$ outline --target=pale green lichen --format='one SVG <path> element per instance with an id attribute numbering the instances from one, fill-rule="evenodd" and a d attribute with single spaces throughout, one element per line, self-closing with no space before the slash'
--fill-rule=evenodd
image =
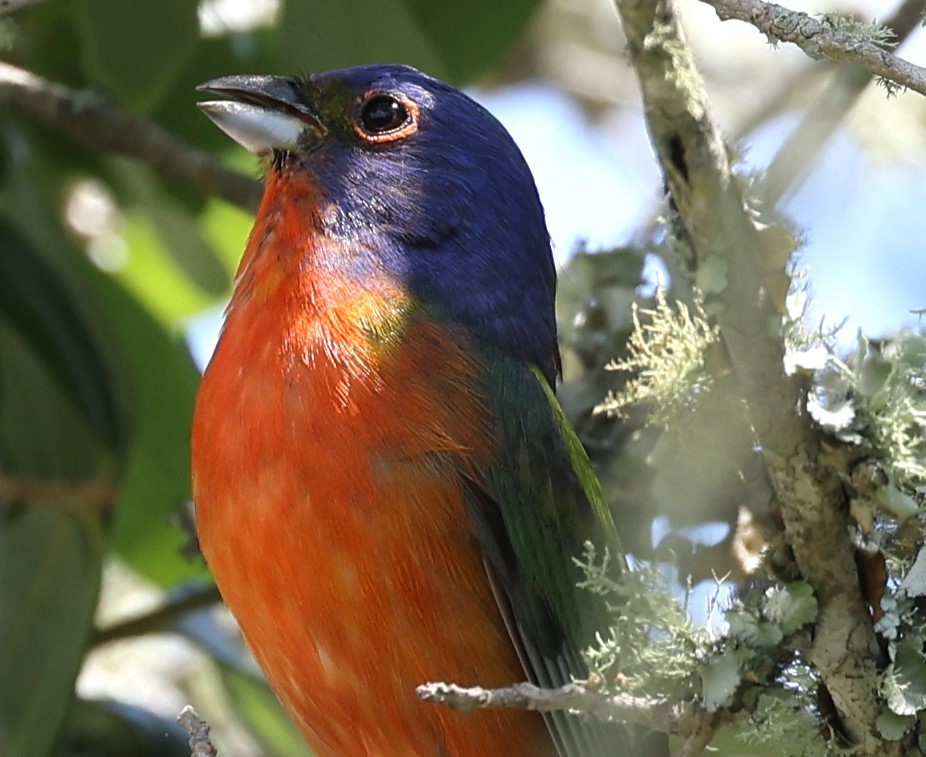
<path id="1" fill-rule="evenodd" d="M 666 579 L 655 570 L 645 565 L 639 565 L 634 571 L 625 571 L 615 580 L 608 569 L 609 559 L 607 552 L 600 558 L 592 545 L 586 544 L 584 558 L 576 561 L 586 576 L 580 586 L 601 597 L 609 611 L 609 627 L 599 632 L 596 645 L 583 652 L 589 669 L 604 681 L 620 681 L 620 690 L 638 695 L 681 701 L 694 695 L 698 689 L 697 671 L 708 647 L 708 632 L 694 627 L 687 615 L 672 596 Z"/>
<path id="2" fill-rule="evenodd" d="M 862 42 L 872 44 L 884 50 L 891 50 L 896 47 L 897 35 L 890 27 L 876 23 L 863 21 L 855 16 L 840 12 L 832 11 L 819 14 L 821 21 L 840 34 L 850 35 L 855 38 L 854 43 Z"/>
<path id="3" fill-rule="evenodd" d="M 816 686 L 809 673 L 809 669 L 804 668 L 805 684 L 792 690 L 778 689 L 764 691 L 758 696 L 755 709 L 748 721 L 748 727 L 738 729 L 738 740 L 751 747 L 775 748 L 777 753 L 805 757 L 821 757 L 825 755 L 836 754 L 840 751 L 834 741 L 827 742 L 821 735 L 819 722 L 813 713 L 813 703 L 808 692 L 815 690 Z"/>
<path id="4" fill-rule="evenodd" d="M 710 347 L 719 341 L 718 328 L 710 323 L 699 300 L 695 302 L 693 314 L 684 303 L 676 302 L 673 308 L 666 302 L 664 290 L 659 289 L 656 294 L 655 309 L 644 309 L 634 306 L 633 313 L 634 328 L 628 344 L 628 356 L 607 366 L 609 370 L 629 372 L 634 375 L 619 393 L 611 392 L 595 411 L 619 415 L 632 405 L 645 404 L 652 408 L 651 421 L 664 424 L 671 420 L 677 411 L 690 406 L 693 400 L 710 385 L 710 375 L 705 366 L 705 354 Z"/>
<path id="5" fill-rule="evenodd" d="M 600 555 L 587 543 L 583 558 L 577 562 L 586 576 L 581 586 L 601 597 L 609 610 L 610 627 L 598 635 L 597 644 L 583 653 L 594 678 L 623 693 L 671 702 L 697 701 L 706 712 L 729 709 L 731 740 L 769 748 L 787 745 L 788 754 L 824 755 L 829 747 L 820 736 L 820 728 L 813 697 L 818 685 L 814 672 L 796 651 L 783 661 L 780 643 L 816 618 L 817 605 L 809 585 L 803 582 L 769 585 L 764 591 L 751 591 L 729 603 L 723 614 L 728 629 L 722 636 L 715 629 L 695 627 L 679 601 L 673 595 L 664 576 L 650 566 L 639 563 L 616 578 L 609 569 L 609 554 Z"/>
<path id="6" fill-rule="evenodd" d="M 926 484 L 926 337 L 906 332 L 878 345 L 860 337 L 851 382 L 858 425 L 878 456 L 887 466 L 899 487 L 909 489 Z"/>

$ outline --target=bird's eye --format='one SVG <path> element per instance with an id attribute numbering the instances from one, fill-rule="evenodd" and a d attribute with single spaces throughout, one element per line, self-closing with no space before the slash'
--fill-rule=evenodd
<path id="1" fill-rule="evenodd" d="M 372 96 L 363 103 L 360 110 L 360 125 L 365 132 L 372 136 L 389 134 L 400 129 L 410 121 L 411 117 L 407 108 L 401 101 L 387 94 L 377 94 Z"/>

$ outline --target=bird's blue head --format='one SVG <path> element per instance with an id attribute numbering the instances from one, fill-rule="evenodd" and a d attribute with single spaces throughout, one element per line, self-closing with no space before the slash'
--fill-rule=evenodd
<path id="1" fill-rule="evenodd" d="M 402 282 L 412 294 L 507 353 L 538 365 L 552 382 L 559 368 L 554 309 L 555 269 L 543 211 L 531 173 L 519 149 L 502 125 L 485 109 L 458 89 L 404 65 L 375 65 L 330 72 L 302 79 L 258 76 L 232 76 L 208 82 L 200 88 L 225 95 L 230 101 L 200 103 L 204 111 L 224 130 L 250 150 L 270 157 L 270 171 L 306 171 L 324 195 L 330 210 L 321 217 L 325 233 L 341 241 L 350 254 L 333 264 L 359 278 L 381 271 Z"/>

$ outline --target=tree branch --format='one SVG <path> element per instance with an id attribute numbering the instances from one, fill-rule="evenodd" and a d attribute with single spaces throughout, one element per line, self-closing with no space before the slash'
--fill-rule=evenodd
<path id="1" fill-rule="evenodd" d="M 852 66 L 842 66 L 828 80 L 817 97 L 803 115 L 801 122 L 778 151 L 762 178 L 759 188 L 761 199 L 769 207 L 773 206 L 788 192 L 794 192 L 811 169 L 822 148 L 846 117 L 870 83 L 874 75 L 870 70 Z M 883 24 L 895 34 L 896 43 L 900 44 L 916 29 L 920 27 L 926 6 L 926 0 L 905 0 Z"/>
<path id="2" fill-rule="evenodd" d="M 899 86 L 926 95 L 926 69 L 911 63 L 891 53 L 884 45 L 858 32 L 861 25 L 842 25 L 835 23 L 831 15 L 818 18 L 762 0 L 701 0 L 715 9 L 720 20 L 737 20 L 750 23 L 772 40 L 789 42 L 798 46 L 810 57 L 816 60 L 826 59 L 856 65 Z"/>
<path id="3" fill-rule="evenodd" d="M 172 599 L 151 611 L 96 631 L 91 641 L 91 648 L 112 642 L 162 630 L 187 613 L 208 607 L 222 600 L 216 585 L 210 584 Z"/>
<path id="4" fill-rule="evenodd" d="M 701 711 L 699 719 L 695 722 L 695 727 L 687 736 L 684 742 L 674 757 L 694 757 L 704 752 L 716 732 L 729 718 L 728 713 L 722 710 L 714 713 Z"/>
<path id="5" fill-rule="evenodd" d="M 50 479 L 8 476 L 0 471 L 0 504 L 19 502 L 27 502 L 31 504 L 52 504 L 57 507 L 88 507 L 101 511 L 114 510 L 118 496 L 118 489 L 112 481 L 103 478 L 80 480 Z"/>
<path id="6" fill-rule="evenodd" d="M 794 244 L 784 229 L 758 226 L 744 200 L 742 185 L 732 173 L 720 132 L 713 120 L 702 82 L 680 28 L 672 0 L 616 0 L 633 65 L 639 77 L 648 127 L 676 213 L 671 228 L 689 271 L 704 293 L 708 309 L 716 316 L 730 365 L 736 377 L 782 511 L 786 536 L 802 575 L 814 588 L 819 608 L 813 643 L 808 655 L 834 698 L 846 731 L 859 746 L 861 755 L 900 755 L 900 745 L 882 740 L 872 727 L 880 711 L 876 665 L 877 645 L 868 610 L 861 594 L 850 536 L 850 519 L 841 480 L 806 412 L 804 389 L 797 378 L 783 375 L 782 315 L 787 284 L 785 266 Z"/>
<path id="7" fill-rule="evenodd" d="M 209 154 L 195 148 L 173 136 L 151 121 L 126 113 L 103 98 L 98 92 L 75 90 L 40 77 L 20 68 L 0 62 L 0 106 L 9 107 L 48 127 L 63 132 L 81 146 L 93 152 L 121 154 L 135 158 L 149 165 L 164 179 L 190 185 L 204 194 L 218 196 L 248 211 L 256 211 L 262 191 L 258 182 L 228 168 Z"/>
<path id="8" fill-rule="evenodd" d="M 210 738 L 210 727 L 206 721 L 201 718 L 192 706 L 186 705 L 177 717 L 177 721 L 186 729 L 189 735 L 189 743 L 191 751 L 191 757 L 216 757 L 218 753 Z"/>
<path id="9" fill-rule="evenodd" d="M 547 712 L 572 710 L 604 720 L 614 720 L 637 724 L 684 737 L 700 734 L 710 722 L 726 720 L 729 716 L 728 712 L 706 713 L 693 701 L 676 703 L 625 694 L 610 694 L 595 690 L 583 682 L 576 682 L 554 689 L 545 689 L 529 683 L 522 683 L 506 688 L 488 689 L 476 686 L 468 688 L 446 683 L 430 683 L 419 686 L 415 692 L 423 701 L 444 705 L 454 710 L 467 711 L 478 709 L 512 709 Z"/>

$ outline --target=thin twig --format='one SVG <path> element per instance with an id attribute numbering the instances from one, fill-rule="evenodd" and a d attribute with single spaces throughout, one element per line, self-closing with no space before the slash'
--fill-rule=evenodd
<path id="1" fill-rule="evenodd" d="M 258 182 L 228 168 L 212 156 L 178 139 L 151 121 L 124 112 L 95 91 L 72 89 L 6 63 L 0 63 L 0 107 L 8 107 L 48 127 L 61 131 L 83 147 L 93 152 L 121 154 L 135 158 L 149 165 L 165 179 L 190 185 L 204 194 L 218 196 L 246 210 L 256 211 L 262 191 Z"/>
<path id="2" fill-rule="evenodd" d="M 210 727 L 206 721 L 201 718 L 192 706 L 186 705 L 177 717 L 177 721 L 189 732 L 189 743 L 191 751 L 191 757 L 216 757 L 219 753 L 212 743 L 210 737 Z"/>
<path id="3" fill-rule="evenodd" d="M 221 598 L 216 586 L 212 584 L 185 594 L 181 597 L 170 601 L 147 613 L 96 631 L 91 642 L 91 647 L 163 630 L 185 614 L 211 606 L 219 602 Z"/>
<path id="4" fill-rule="evenodd" d="M 817 60 L 825 59 L 856 65 L 899 86 L 926 95 L 926 69 L 911 63 L 891 53 L 883 44 L 866 38 L 856 30 L 835 25 L 828 17 L 816 18 L 803 12 L 791 10 L 763 0 L 701 0 L 715 9 L 721 20 L 737 20 L 750 23 L 772 40 L 794 43 L 810 57 Z"/>
<path id="5" fill-rule="evenodd" d="M 0 472 L 0 504 L 7 503 L 23 502 L 31 504 L 49 504 L 58 507 L 68 507 L 73 506 L 83 508 L 89 507 L 96 510 L 105 511 L 114 509 L 118 496 L 118 490 L 114 483 L 107 479 L 68 480 L 60 479 L 47 479 L 32 477 L 10 476 Z"/>
<path id="6" fill-rule="evenodd" d="M 613 720 L 647 726 L 653 729 L 687 737 L 703 732 L 708 721 L 721 722 L 730 716 L 726 711 L 708 713 L 700 709 L 695 701 L 673 702 L 629 695 L 605 693 L 580 682 L 574 682 L 555 689 L 545 689 L 529 683 L 522 683 L 502 688 L 464 687 L 446 683 L 430 683 L 419 686 L 415 692 L 424 701 L 443 705 L 455 710 L 466 711 L 481 709 L 514 709 L 540 712 L 573 711 L 608 721 Z"/>

